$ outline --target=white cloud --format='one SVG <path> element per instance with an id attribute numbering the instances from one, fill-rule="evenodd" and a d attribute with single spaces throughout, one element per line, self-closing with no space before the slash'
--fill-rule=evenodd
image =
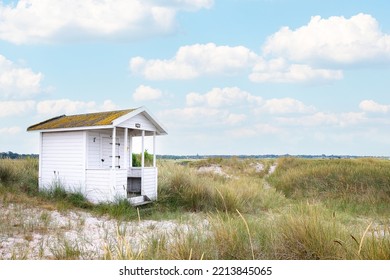
<path id="1" fill-rule="evenodd" d="M 29 100 L 27 101 L 0 101 L 0 117 L 13 116 L 17 116 L 34 110 L 35 106 L 35 101 Z"/>
<path id="2" fill-rule="evenodd" d="M 309 126 L 329 125 L 333 125 L 338 123 L 338 119 L 336 115 L 331 113 L 318 112 L 316 113 L 308 116 L 292 118 L 290 117 L 288 118 L 282 117 L 276 118 L 279 123 L 290 125 Z"/>
<path id="3" fill-rule="evenodd" d="M 231 137 L 238 138 L 245 138 L 252 137 L 256 136 L 257 133 L 255 129 L 254 128 L 250 128 L 246 127 L 244 128 L 240 128 L 232 129 L 227 131 L 227 135 Z"/>
<path id="4" fill-rule="evenodd" d="M 210 107 L 216 108 L 224 106 L 241 105 L 248 105 L 246 104 L 258 105 L 262 103 L 262 98 L 258 96 L 255 96 L 237 87 L 227 87 L 223 88 L 214 88 L 210 91 L 203 95 L 198 93 L 191 93 L 187 94 L 186 98 L 186 102 L 188 106 L 195 106 L 202 105 Z"/>
<path id="5" fill-rule="evenodd" d="M 41 115 L 46 115 L 51 116 L 61 114 L 70 114 L 90 112 L 99 111 L 109 111 L 117 109 L 117 105 L 110 100 L 105 100 L 102 105 L 97 105 L 94 101 L 88 102 L 79 101 L 75 101 L 67 99 L 60 99 L 58 100 L 46 100 L 38 102 L 32 100 L 20 101 L 0 101 L 0 117 L 19 116 L 30 113 L 35 112 Z"/>
<path id="6" fill-rule="evenodd" d="M 193 92 L 186 95 L 186 107 L 163 111 L 159 114 L 162 119 L 175 125 L 184 126 L 192 125 L 193 126 L 200 125 L 198 126 L 208 127 L 212 126 L 216 127 L 229 126 L 235 126 L 246 122 L 249 108 L 253 108 L 261 104 L 262 98 L 251 94 L 236 87 L 228 87 L 224 88 L 214 88 L 204 94 L 197 93 Z"/>
<path id="7" fill-rule="evenodd" d="M 148 0 L 148 2 L 153 3 L 156 5 L 160 5 L 173 8 L 186 10 L 191 11 L 195 11 L 204 8 L 210 8 L 214 5 L 214 0 Z"/>
<path id="8" fill-rule="evenodd" d="M 47 100 L 38 102 L 36 108 L 38 114 L 47 115 L 69 114 L 73 114 L 83 112 L 90 112 L 96 110 L 96 103 L 92 101 L 91 102 L 75 101 L 67 99 L 61 99 L 57 100 Z"/>
<path id="9" fill-rule="evenodd" d="M 168 110 L 163 111 L 159 113 L 159 117 L 166 123 L 170 123 L 174 126 L 187 127 L 185 126 L 197 127 L 195 126 L 207 127 L 211 127 L 234 126 L 243 123 L 247 118 L 246 114 L 240 113 L 235 113 L 229 112 L 229 110 L 213 108 L 201 107 L 186 107 L 184 108 L 179 108 Z"/>
<path id="10" fill-rule="evenodd" d="M 341 70 L 320 69 L 311 67 L 310 65 L 300 64 L 289 64 L 286 60 L 282 58 L 272 59 L 268 61 L 260 60 L 253 69 L 253 72 L 250 74 L 249 79 L 254 82 L 263 82 L 286 83 L 297 83 L 318 81 L 333 80 L 339 80 L 343 78 L 343 74 Z"/>
<path id="11" fill-rule="evenodd" d="M 265 113 L 275 114 L 294 113 L 312 113 L 316 110 L 314 106 L 306 105 L 301 101 L 291 98 L 284 98 L 263 100 L 261 96 L 256 96 L 237 87 L 226 87 L 224 88 L 215 88 L 204 94 L 197 93 L 193 92 L 186 95 L 186 105 L 190 107 L 193 106 L 202 106 L 210 108 L 226 108 L 234 106 L 235 109 L 248 110 L 252 108 L 256 114 Z"/>
<path id="12" fill-rule="evenodd" d="M 360 101 L 359 108 L 362 110 L 366 112 L 381 113 L 385 113 L 390 112 L 390 105 L 383 105 L 376 102 L 372 100 L 363 100 L 361 103 Z"/>
<path id="13" fill-rule="evenodd" d="M 330 113 L 318 112 L 309 116 L 297 117 L 293 118 L 291 117 L 287 118 L 283 117 L 276 118 L 277 122 L 281 124 L 289 125 L 306 126 L 336 126 L 343 127 L 356 124 L 361 123 L 367 120 L 365 114 L 361 112 L 350 112 L 337 114 L 335 113 Z"/>
<path id="14" fill-rule="evenodd" d="M 174 120 L 188 121 L 192 121 L 201 122 L 205 120 L 210 120 L 210 118 L 214 118 L 220 116 L 221 116 L 221 110 L 211 108 L 199 107 L 187 107 L 185 108 L 180 108 L 162 111 L 159 115 L 164 118 L 168 118 Z"/>
<path id="15" fill-rule="evenodd" d="M 343 113 L 339 115 L 339 125 L 343 127 L 345 126 L 358 124 L 361 123 L 365 122 L 367 119 L 365 113 L 359 112 L 346 112 L 348 113 Z"/>
<path id="16" fill-rule="evenodd" d="M 246 120 L 247 116 L 245 114 L 241 114 L 229 113 L 225 121 L 226 124 L 231 125 L 235 125 L 241 123 L 245 120 Z"/>
<path id="17" fill-rule="evenodd" d="M 19 0 L 15 5 L 7 5 L 0 2 L 0 39 L 17 44 L 49 42 L 94 39 L 131 39 L 158 34 L 165 34 L 173 31 L 176 25 L 175 18 L 179 10 L 194 11 L 205 8 L 210 8 L 213 4 L 213 0 L 174 0 L 170 1 L 142 0 L 69 0 L 65 1 L 59 0 Z"/>
<path id="18" fill-rule="evenodd" d="M 353 63 L 386 61 L 390 61 L 390 35 L 382 33 L 376 19 L 370 15 L 361 13 L 350 18 L 346 18 L 339 16 L 335 16 L 324 19 L 319 16 L 314 16 L 307 25 L 292 30 L 288 27 L 284 27 L 268 38 L 263 47 L 263 54 L 275 57 L 283 57 L 291 61 L 311 63 L 324 63 L 349 64 Z"/>
<path id="19" fill-rule="evenodd" d="M 281 131 L 279 128 L 271 124 L 265 123 L 258 123 L 250 127 L 237 128 L 226 131 L 228 135 L 235 138 L 245 138 L 254 137 L 257 135 L 267 135 L 280 133 Z"/>
<path id="20" fill-rule="evenodd" d="M 175 126 L 179 126 L 183 127 L 189 126 L 193 127 L 197 126 L 206 127 L 213 127 L 217 126 L 220 127 L 224 125 L 232 126 L 243 123 L 247 118 L 246 114 L 242 113 L 233 113 L 228 110 L 224 109 L 220 109 L 207 107 L 186 107 L 182 108 L 179 108 L 168 110 L 161 111 L 158 115 L 165 123 L 169 123 Z"/>
<path id="21" fill-rule="evenodd" d="M 247 69 L 255 65 L 258 58 L 256 54 L 245 47 L 241 46 L 232 47 L 228 46 L 218 46 L 212 43 L 206 44 L 198 44 L 180 47 L 174 58 L 166 60 L 155 59 L 147 60 L 141 57 L 133 57 L 130 61 L 130 68 L 132 73 L 141 75 L 150 80 L 185 79 L 192 79 L 204 75 L 230 75 Z"/>
<path id="22" fill-rule="evenodd" d="M 26 97 L 41 91 L 41 83 L 43 79 L 43 73 L 34 73 L 31 69 L 18 66 L 13 62 L 4 57 L 5 56 L 0 55 L 0 95 L 3 95 L 3 97 L 14 97 L 18 98 L 22 97 Z"/>
<path id="23" fill-rule="evenodd" d="M 315 108 L 312 106 L 308 106 L 306 105 L 302 102 L 298 100 L 291 98 L 282 98 L 278 99 L 274 98 L 276 99 L 269 99 L 265 101 L 263 106 L 260 109 L 261 112 L 267 112 L 273 114 L 295 113 L 311 113 L 315 111 Z"/>
<path id="24" fill-rule="evenodd" d="M 112 111 L 117 109 L 117 106 L 114 102 L 110 100 L 106 100 L 104 101 L 102 106 L 100 106 L 101 111 Z"/>
<path id="25" fill-rule="evenodd" d="M 141 85 L 135 90 L 135 91 L 133 94 L 133 99 L 136 101 L 145 101 L 154 100 L 158 99 L 162 97 L 162 92 L 158 89 L 153 88 L 149 86 Z"/>
<path id="26" fill-rule="evenodd" d="M 262 58 L 259 58 L 248 78 L 254 82 L 293 83 L 331 81 L 343 79 L 343 73 L 341 69 L 333 69 L 350 64 L 366 63 L 390 62 L 390 35 L 381 32 L 379 25 L 375 18 L 366 14 L 360 14 L 347 18 L 335 16 L 325 19 L 318 16 L 312 17 L 309 23 L 294 30 L 284 27 L 269 37 L 263 46 Z"/>
<path id="27" fill-rule="evenodd" d="M 262 134 L 274 134 L 280 132 L 280 129 L 277 127 L 271 124 L 265 124 L 259 123 L 261 124 L 256 124 L 255 126 L 257 133 Z"/>
<path id="28" fill-rule="evenodd" d="M 252 82 L 293 83 L 308 83 L 341 80 L 343 76 L 342 66 L 355 63 L 373 63 L 390 61 L 390 35 L 382 32 L 376 19 L 370 15 L 364 14 L 359 14 L 349 18 L 333 16 L 325 20 L 318 16 L 313 17 L 307 25 L 292 30 L 288 27 L 284 27 L 269 37 L 263 46 L 262 54 L 258 54 L 243 46 L 218 46 L 214 43 L 190 45 L 180 47 L 173 58 L 167 59 L 149 59 L 142 57 L 133 57 L 129 64 L 132 74 L 138 74 L 150 80 L 185 79 L 191 79 L 207 75 L 234 75 L 246 73 L 252 69 L 249 78 Z"/>
<path id="29" fill-rule="evenodd" d="M 0 128 L 0 134 L 10 135 L 11 133 L 11 135 L 18 134 L 20 131 L 21 133 L 21 128 L 16 126 L 12 126 L 14 127 L 8 127 Z"/>

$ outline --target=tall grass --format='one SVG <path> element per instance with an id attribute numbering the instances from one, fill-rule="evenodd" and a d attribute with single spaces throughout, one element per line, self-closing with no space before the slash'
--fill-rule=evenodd
<path id="1" fill-rule="evenodd" d="M 179 223 L 185 215 L 197 216 L 196 221 L 169 233 L 156 230 L 139 246 L 134 246 L 124 231 L 118 229 L 115 237 L 111 235 L 102 255 L 90 254 L 81 240 L 72 241 L 61 238 L 49 248 L 55 259 L 86 259 L 90 258 L 115 259 L 390 259 L 390 197 L 390 162 L 375 159 L 335 160 L 309 160 L 287 158 L 278 160 L 276 172 L 269 176 L 253 171 L 254 160 L 226 159 L 212 159 L 183 165 L 170 161 L 159 161 L 159 197 L 157 202 L 146 207 L 134 208 L 125 200 L 112 204 L 91 205 L 80 193 L 66 193 L 60 183 L 46 192 L 38 192 L 37 160 L 0 160 L 0 167 L 0 208 L 7 201 L 6 196 L 12 196 L 15 202 L 19 196 L 25 195 L 24 200 L 26 204 L 34 199 L 55 205 L 54 209 L 82 208 L 100 215 L 109 215 L 124 224 L 128 222 L 138 223 L 145 219 L 172 219 Z M 36 230 L 43 234 L 49 231 L 50 220 L 47 213 L 30 225 L 20 211 L 10 211 L 0 218 L 0 234 L 10 235 L 23 233 L 27 241 Z M 219 165 L 229 176 L 197 172 L 200 166 Z M 27 253 L 15 251 L 14 258 L 27 258 Z M 264 180 L 269 181 L 271 188 L 264 188 Z M 271 162 L 264 162 L 267 170 Z"/>
<path id="2" fill-rule="evenodd" d="M 322 201 L 329 206 L 337 210 L 353 212 L 359 214 L 378 214 L 382 215 L 390 212 L 390 161 L 375 159 L 352 159 L 330 160 L 308 160 L 293 158 L 283 158 L 278 161 L 278 167 L 275 173 L 269 177 L 270 183 L 277 189 L 282 191 L 288 197 L 299 200 L 306 199 L 318 201 Z"/>
<path id="3" fill-rule="evenodd" d="M 282 195 L 272 190 L 268 191 L 264 190 L 262 177 L 257 174 L 247 175 L 239 177 L 233 176 L 227 178 L 220 175 L 211 173 L 205 174 L 197 172 L 197 168 L 179 165 L 171 162 L 163 162 L 159 168 L 159 203 L 174 209 L 181 208 L 187 211 L 199 212 L 200 211 L 207 212 L 211 211 L 234 212 L 237 210 L 244 213 L 254 213 L 271 208 L 275 208 L 279 206 L 283 203 L 284 199 Z M 229 168 L 234 168 L 234 164 L 230 163 Z M 242 169 L 242 162 L 237 166 Z M 203 164 L 199 161 L 197 165 Z M 228 169 L 223 165 L 224 170 Z"/>
<path id="4" fill-rule="evenodd" d="M 267 160 L 247 159 L 241 159 L 237 157 L 226 158 L 216 157 L 212 157 L 200 160 L 190 161 L 188 162 L 188 166 L 196 169 L 200 167 L 207 166 L 215 165 L 223 167 L 224 170 L 231 175 L 236 176 L 254 176 L 258 178 L 262 178 L 267 174 L 269 169 L 273 162 L 273 160 Z M 261 171 L 256 171 L 253 165 L 259 164 L 259 163 L 263 165 L 264 169 Z"/>
<path id="5" fill-rule="evenodd" d="M 38 191 L 38 160 L 34 158 L 29 158 L 25 159 L 0 159 L 0 182 L 1 186 L 5 187 L 9 190 L 13 190 L 14 191 L 18 190 L 28 194 L 36 194 Z"/>

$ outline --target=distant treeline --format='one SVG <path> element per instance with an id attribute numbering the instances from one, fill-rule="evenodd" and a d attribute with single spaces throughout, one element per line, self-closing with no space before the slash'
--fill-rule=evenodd
<path id="1" fill-rule="evenodd" d="M 285 157 L 307 158 L 318 159 L 334 159 L 349 158 L 353 158 L 374 157 L 372 156 L 367 156 L 345 155 L 327 155 L 323 154 L 319 155 L 295 155 L 285 154 L 281 155 L 269 154 L 263 155 L 157 155 L 156 157 L 160 159 L 172 159 L 176 160 L 191 159 L 196 159 L 219 158 L 232 158 L 232 157 L 245 159 L 247 158 L 270 159 Z M 39 154 L 20 154 L 9 151 L 0 153 L 0 158 L 9 158 L 13 159 L 22 158 L 26 158 L 30 157 L 34 158 L 38 158 Z M 379 158 L 390 159 L 390 157 L 376 157 L 374 158 Z"/>
<path id="2" fill-rule="evenodd" d="M 20 154 L 9 151 L 7 152 L 1 152 L 0 154 L 0 158 L 8 158 L 12 159 L 27 158 L 38 158 L 38 154 Z"/>
<path id="3" fill-rule="evenodd" d="M 350 158 L 348 159 L 355 158 L 365 158 L 363 157 L 374 158 L 372 157 L 379 158 L 390 159 L 390 157 L 363 156 L 349 155 L 327 155 L 323 154 L 319 155 L 295 155 L 285 154 L 281 155 L 269 154 L 263 155 L 179 155 L 181 156 L 175 155 L 157 155 L 157 158 L 164 159 L 174 159 L 178 160 L 183 159 L 196 159 L 219 158 L 232 158 L 232 157 L 245 159 L 247 158 L 270 159 L 280 158 L 287 157 L 303 158 L 314 159 L 333 159 Z"/>

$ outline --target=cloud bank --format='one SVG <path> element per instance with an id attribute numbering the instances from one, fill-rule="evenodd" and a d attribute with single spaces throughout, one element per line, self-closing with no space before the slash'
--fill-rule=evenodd
<path id="1" fill-rule="evenodd" d="M 132 73 L 143 77 L 148 80 L 178 80 L 193 79 L 205 76 L 247 75 L 250 81 L 258 83 L 312 83 L 341 80 L 344 76 L 342 69 L 349 65 L 372 65 L 390 62 L 390 35 L 382 32 L 377 21 L 373 16 L 361 13 L 349 18 L 335 16 L 325 19 L 318 16 L 312 17 L 308 24 L 293 30 L 286 26 L 268 37 L 262 46 L 262 51 L 257 53 L 244 46 L 236 46 L 218 45 L 214 43 L 196 44 L 179 47 L 176 53 L 172 58 L 164 59 L 149 59 L 139 56 L 131 58 L 129 64 Z"/>
<path id="2" fill-rule="evenodd" d="M 132 57 L 129 64 L 131 72 L 143 76 L 149 80 L 170 80 L 174 79 L 179 80 L 191 79 L 207 75 L 229 75 L 237 73 L 254 65 L 258 56 L 247 48 L 242 46 L 237 46 L 233 47 L 227 46 L 218 46 L 212 42 L 207 44 L 197 44 L 184 46 L 180 47 L 173 58 L 169 59 L 152 59 L 148 60 L 142 57 Z"/>
<path id="3" fill-rule="evenodd" d="M 200 9 L 209 8 L 213 5 L 213 0 L 165 0 L 161 1 L 149 0 L 69 0 L 65 1 L 59 0 L 20 0 L 15 4 L 7 5 L 0 2 L 0 39 L 16 44 L 47 43 L 67 41 L 80 41 L 102 39 L 129 40 L 156 35 L 162 35 L 172 32 L 176 26 L 176 14 L 180 11 L 196 11 Z"/>
<path id="4" fill-rule="evenodd" d="M 43 78 L 43 74 L 39 72 L 37 73 L 33 72 L 30 68 L 23 67 L 16 64 L 0 54 L 0 97 L 7 98 L 24 98 L 30 96 L 39 92 L 42 90 L 41 85 Z"/>
<path id="5" fill-rule="evenodd" d="M 376 19 L 371 15 L 360 13 L 350 18 L 346 18 L 341 16 L 333 16 L 326 19 L 316 16 L 312 17 L 308 24 L 293 30 L 288 27 L 284 27 L 274 34 L 269 37 L 263 47 L 263 52 L 266 56 L 281 57 L 296 62 L 316 64 L 330 64 L 343 65 L 347 64 L 379 62 L 385 60 L 390 61 L 390 35 L 382 32 Z"/>

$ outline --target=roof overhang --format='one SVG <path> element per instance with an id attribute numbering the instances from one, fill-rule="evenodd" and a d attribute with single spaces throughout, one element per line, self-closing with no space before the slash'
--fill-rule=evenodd
<path id="1" fill-rule="evenodd" d="M 156 134 L 159 135 L 167 135 L 167 131 L 160 122 L 158 122 L 156 118 L 149 112 L 146 107 L 141 107 L 129 113 L 118 118 L 113 121 L 113 126 L 120 127 L 126 127 L 120 125 L 124 123 L 124 122 L 139 114 L 143 114 L 156 128 Z M 127 127 L 136 130 L 144 130 L 139 128 L 134 127 Z"/>
<path id="2" fill-rule="evenodd" d="M 65 128 L 46 129 L 36 130 L 31 131 L 33 132 L 56 132 L 73 131 L 77 131 L 90 130 L 107 129 L 111 129 L 115 126 L 111 125 L 106 125 L 108 126 L 89 126 L 83 127 Z M 27 132 L 32 132 L 30 131 L 29 131 Z"/>
<path id="3" fill-rule="evenodd" d="M 144 130 L 148 132 L 147 134 L 152 135 L 156 132 L 156 135 L 166 135 L 167 131 L 159 121 L 144 107 L 140 107 L 114 119 L 109 123 L 102 125 L 74 126 L 76 127 L 58 127 L 50 128 L 50 124 L 45 128 L 40 128 L 39 125 L 45 124 L 50 122 L 54 122 L 66 116 L 62 116 L 56 117 L 35 125 L 29 127 L 26 131 L 49 132 L 58 132 L 75 131 L 90 130 L 111 129 L 115 127 L 128 128 L 132 130 L 137 130 L 141 131 Z M 139 114 L 143 114 L 146 119 L 152 123 L 155 129 L 151 130 L 134 127 L 127 126 L 123 123 Z M 72 115 L 74 116 L 69 116 L 69 118 L 81 116 L 84 115 Z M 100 114 L 99 112 L 94 114 Z M 37 126 L 37 129 L 33 128 Z M 87 116 L 87 114 L 83 116 Z M 112 112 L 115 113 L 115 111 Z"/>

